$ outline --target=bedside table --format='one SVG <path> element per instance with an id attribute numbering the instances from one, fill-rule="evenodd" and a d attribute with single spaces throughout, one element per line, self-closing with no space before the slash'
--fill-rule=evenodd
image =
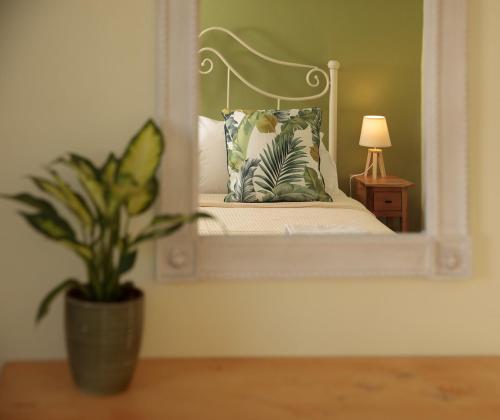
<path id="1" fill-rule="evenodd" d="M 381 177 L 374 179 L 370 176 L 359 175 L 353 178 L 354 185 L 353 188 L 353 198 L 359 201 L 377 217 L 384 217 L 388 219 L 398 218 L 400 220 L 401 232 L 408 232 L 408 218 L 409 214 L 408 207 L 408 189 L 415 185 L 411 182 L 395 176 L 391 176 Z"/>

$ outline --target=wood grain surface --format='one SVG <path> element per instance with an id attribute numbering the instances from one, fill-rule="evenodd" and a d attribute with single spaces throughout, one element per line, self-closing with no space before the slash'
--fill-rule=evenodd
<path id="1" fill-rule="evenodd" d="M 98 420 L 103 419 L 132 420 L 194 420 L 325 419 L 348 420 L 500 420 L 500 358 L 472 358 L 379 358 L 203 359 L 154 359 L 141 361 L 131 387 L 126 393 L 111 397 L 97 397 L 80 393 L 72 384 L 66 363 L 61 361 L 8 363 L 4 367 L 0 382 L 0 420 Z"/>
<path id="2" fill-rule="evenodd" d="M 415 184 L 409 181 L 396 176 L 379 177 L 375 179 L 370 176 L 360 175 L 354 177 L 354 179 L 362 183 L 367 186 L 378 187 L 392 187 L 409 188 L 414 186 Z"/>

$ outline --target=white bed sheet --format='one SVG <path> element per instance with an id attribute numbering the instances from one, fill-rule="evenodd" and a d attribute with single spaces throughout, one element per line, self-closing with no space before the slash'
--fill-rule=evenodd
<path id="1" fill-rule="evenodd" d="M 199 235 L 251 235 L 318 234 L 389 234 L 394 233 L 382 223 L 359 202 L 346 196 L 343 192 L 339 190 L 333 197 L 333 202 L 290 202 L 268 203 L 224 203 L 224 194 L 200 194 L 199 210 L 214 215 L 216 220 L 202 219 L 199 223 Z"/>

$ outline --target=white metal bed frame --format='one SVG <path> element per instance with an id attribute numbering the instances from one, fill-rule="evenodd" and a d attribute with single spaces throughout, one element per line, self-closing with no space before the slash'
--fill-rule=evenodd
<path id="1" fill-rule="evenodd" d="M 328 121 L 328 139 L 329 145 L 328 150 L 333 159 L 336 163 L 337 151 L 337 109 L 338 71 L 340 67 L 340 62 L 331 59 L 328 63 L 329 73 L 314 65 L 304 64 L 279 60 L 268 56 L 258 51 L 250 46 L 240 38 L 228 29 L 221 27 L 209 27 L 200 32 L 199 38 L 210 32 L 220 32 L 228 35 L 250 53 L 268 62 L 289 67 L 302 68 L 307 70 L 305 79 L 308 86 L 315 88 L 322 86 L 318 74 L 324 78 L 324 86 L 320 92 L 309 96 L 299 96 L 293 97 L 281 95 L 263 90 L 249 81 L 238 72 L 228 61 L 221 52 L 211 47 L 203 47 L 198 50 L 200 54 L 207 52 L 216 55 L 226 67 L 227 71 L 226 86 L 226 108 L 230 109 L 230 100 L 231 80 L 232 74 L 249 88 L 263 96 L 277 100 L 277 109 L 281 108 L 281 101 L 296 102 L 302 102 L 318 99 L 328 94 L 329 98 Z M 199 72 L 203 75 L 210 74 L 214 68 L 214 61 L 210 58 L 206 57 L 201 60 Z"/>

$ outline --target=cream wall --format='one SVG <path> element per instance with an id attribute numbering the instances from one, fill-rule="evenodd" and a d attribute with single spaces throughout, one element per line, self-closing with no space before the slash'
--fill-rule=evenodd
<path id="1" fill-rule="evenodd" d="M 496 128 L 500 106 L 500 57 L 498 53 L 500 2 L 496 0 L 470 0 L 470 114 L 471 132 L 470 185 L 471 221 L 474 240 L 475 269 L 473 278 L 464 280 L 382 279 L 236 283 L 222 282 L 164 286 L 154 282 L 152 246 L 145 248 L 133 276 L 147 292 L 146 329 L 143 356 L 383 354 L 469 354 L 500 353 L 500 269 L 498 257 L 500 249 L 499 221 L 500 195 L 497 191 L 496 156 L 500 151 Z M 0 191 L 17 191 L 28 186 L 24 174 L 40 171 L 42 165 L 64 150 L 76 150 L 100 159 L 109 148 L 117 149 L 154 109 L 154 1 L 44 0 L 4 1 L 0 5 Z M 55 304 L 49 317 L 36 329 L 33 323 L 34 309 L 43 293 L 52 285 L 69 275 L 81 272 L 79 262 L 65 251 L 33 234 L 16 216 L 12 205 L 4 203 L 0 205 L 0 309 L 0 359 L 62 357 L 64 353 L 61 300 Z"/>

